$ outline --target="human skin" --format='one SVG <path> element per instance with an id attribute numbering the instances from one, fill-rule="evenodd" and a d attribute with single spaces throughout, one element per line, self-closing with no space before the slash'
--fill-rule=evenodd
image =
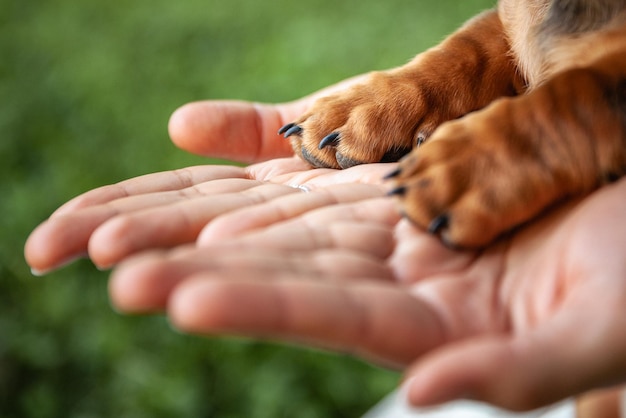
<path id="1" fill-rule="evenodd" d="M 35 270 L 44 272 L 86 252 L 101 267 L 115 266 L 110 283 L 111 300 L 120 311 L 141 313 L 166 310 L 173 324 L 184 331 L 201 334 L 236 334 L 304 343 L 353 353 L 381 363 L 406 369 L 406 381 L 410 400 L 417 405 L 428 405 L 462 397 L 480 400 L 513 409 L 528 409 L 624 380 L 626 365 L 623 354 L 626 347 L 626 228 L 626 180 L 619 181 L 582 200 L 564 203 L 529 225 L 481 252 L 453 251 L 400 218 L 379 179 L 394 165 L 363 166 L 341 171 L 309 169 L 297 159 L 285 158 L 247 167 L 200 167 L 146 176 L 92 191 L 66 204 L 32 234 L 26 246 L 26 259 Z M 189 151 L 245 160 L 283 156 L 289 151 L 274 133 L 280 125 L 307 105 L 308 99 L 277 107 L 234 102 L 200 102 L 183 107 L 171 119 L 170 132 L 176 144 Z M 235 152 L 228 145 L 239 138 L 247 138 Z M 229 138 L 229 125 L 238 125 L 237 134 Z"/>

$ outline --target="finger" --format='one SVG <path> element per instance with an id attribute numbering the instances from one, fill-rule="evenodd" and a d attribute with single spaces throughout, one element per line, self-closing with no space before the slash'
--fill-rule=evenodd
<path id="1" fill-rule="evenodd" d="M 307 97 L 288 103 L 274 105 L 235 101 L 206 101 L 191 103 L 183 106 L 174 112 L 169 121 L 169 132 L 174 143 L 182 149 L 201 155 L 224 158 L 245 162 L 253 162 L 294 155 L 289 142 L 277 134 L 279 128 L 294 120 L 307 110 L 312 102 L 318 98 L 344 89 L 363 80 L 365 76 L 356 76 L 324 89 Z"/>
<path id="2" fill-rule="evenodd" d="M 178 201 L 182 196 L 169 194 L 165 197 L 156 195 L 134 196 L 123 199 L 119 199 L 111 203 L 89 207 L 71 212 L 66 215 L 60 215 L 53 217 L 39 225 L 30 235 L 26 241 L 24 250 L 26 260 L 35 274 L 43 274 L 61 266 L 87 254 L 88 244 L 91 236 L 98 227 L 107 221 L 126 212 L 137 211 L 167 202 Z"/>
<path id="3" fill-rule="evenodd" d="M 307 213 L 303 216 L 262 229 L 250 232 L 227 242 L 226 245 L 230 248 L 250 249 L 262 246 L 267 248 L 303 251 L 314 251 L 322 249 L 347 249 L 378 258 L 384 263 L 395 247 L 395 240 L 393 227 L 400 217 L 395 211 L 389 211 L 389 199 L 377 198 L 350 204 L 343 204 L 326 207 Z"/>
<path id="4" fill-rule="evenodd" d="M 332 169 L 298 170 L 292 170 L 282 175 L 275 175 L 270 178 L 271 181 L 287 184 L 305 186 L 311 190 L 338 184 L 365 184 L 383 186 L 385 174 L 386 175 L 397 167 L 397 163 L 375 163 L 370 164 L 363 164 L 341 170 Z M 262 163 L 249 166 L 247 169 L 250 177 L 258 179 L 264 179 L 264 173 L 268 167 Z M 300 158 L 294 158 L 296 161 Z M 275 169 L 272 173 L 276 173 Z"/>
<path id="5" fill-rule="evenodd" d="M 252 162 L 293 155 L 290 143 L 276 133 L 286 122 L 286 117 L 292 116 L 286 109 L 279 106 L 257 104 L 234 101 L 205 101 L 192 103 L 183 106 L 174 112 L 169 121 L 169 132 L 174 144 L 183 149 L 198 154 L 207 156 L 231 159 L 244 162 Z"/>
<path id="6" fill-rule="evenodd" d="M 393 229 L 379 224 L 371 223 L 365 224 L 354 221 L 338 221 L 323 227 L 303 225 L 299 222 L 291 222 L 275 226 L 262 231 L 258 231 L 221 243 L 217 243 L 213 245 L 232 250 L 251 250 L 255 248 L 266 248 L 274 250 L 303 251 L 314 251 L 322 249 L 328 249 L 345 248 L 383 260 L 393 251 L 394 242 Z M 370 244 L 376 242 L 375 246 Z"/>
<path id="7" fill-rule="evenodd" d="M 318 189 L 311 193 L 297 193 L 284 196 L 253 207 L 246 207 L 223 215 L 216 219 L 204 229 L 198 239 L 199 245 L 206 245 L 247 232 L 258 229 L 294 218 L 317 209 L 336 205 L 342 203 L 356 202 L 381 196 L 383 194 L 382 190 L 374 186 L 355 184 L 331 186 L 323 189 Z M 396 213 L 390 205 L 380 202 L 378 210 L 374 214 L 388 214 L 390 218 Z M 354 211 L 349 209 L 338 215 L 342 219 L 347 219 Z M 359 217 L 367 218 L 367 215 Z"/>
<path id="8" fill-rule="evenodd" d="M 171 171 L 149 174 L 102 187 L 87 192 L 69 201 L 56 210 L 50 217 L 65 215 L 76 210 L 109 202 L 127 197 L 150 193 L 183 190 L 209 181 L 221 179 L 243 179 L 248 177 L 244 168 L 233 166 L 195 166 Z"/>
<path id="9" fill-rule="evenodd" d="M 194 241 L 202 229 L 217 216 L 238 208 L 251 206 L 289 194 L 298 193 L 293 188 L 274 184 L 261 184 L 255 187 L 249 187 L 260 183 L 246 179 L 246 189 L 236 193 L 217 194 L 211 193 L 175 203 L 127 213 L 119 215 L 95 229 L 88 242 L 88 252 L 93 262 L 101 268 L 110 267 L 130 255 L 146 249 L 157 248 L 167 248 Z"/>
<path id="10" fill-rule="evenodd" d="M 249 276 L 226 281 L 215 275 L 205 274 L 184 282 L 175 289 L 168 305 L 168 313 L 173 324 L 184 331 L 203 334 L 234 334 L 301 342 L 331 349 L 350 352 L 391 366 L 403 366 L 421 354 L 442 343 L 442 331 L 437 317 L 427 306 L 414 298 L 397 286 L 382 283 L 358 282 L 346 286 L 341 283 L 310 280 L 296 280 L 286 277 L 269 282 L 258 281 Z"/>
<path id="11" fill-rule="evenodd" d="M 622 332 L 626 323 L 621 317 L 609 314 L 607 310 L 600 315 L 590 315 L 590 310 L 579 309 L 564 311 L 548 324 L 519 336 L 497 335 L 463 341 L 434 352 L 417 362 L 409 373 L 408 388 L 410 401 L 416 405 L 430 405 L 461 398 L 479 400 L 513 410 L 530 410 L 593 389 L 625 381 L 626 369 L 623 354 L 626 344 L 626 338 Z"/>
<path id="12" fill-rule="evenodd" d="M 395 272 L 398 280 L 404 283 L 414 283 L 428 278 L 432 279 L 442 275 L 449 275 L 462 272 L 475 261 L 479 254 L 469 251 L 458 251 L 445 246 L 438 237 L 425 231 L 418 229 L 407 220 L 403 219 L 396 226 L 396 235 L 397 245 L 389 261 Z"/>
<path id="13" fill-rule="evenodd" d="M 113 215 L 103 207 L 96 210 L 86 210 L 72 217 L 60 217 L 54 221 L 47 221 L 37 227 L 30 235 L 25 243 L 24 252 L 25 258 L 33 274 L 42 275 L 87 254 L 87 248 L 89 237 L 94 230 Z"/>
<path id="14" fill-rule="evenodd" d="M 392 273 L 383 261 L 367 255 L 343 249 L 310 252 L 277 251 L 269 250 L 264 247 L 256 248 L 252 251 L 233 251 L 226 248 L 206 248 L 186 247 L 173 252 L 153 252 L 133 258 L 123 263 L 113 272 L 110 283 L 111 300 L 118 309 L 129 312 L 146 312 L 164 309 L 167 298 L 176 285 L 193 275 L 203 273 L 220 275 L 226 280 L 242 277 L 253 277 L 260 281 L 273 281 L 286 276 L 302 279 L 348 281 L 365 279 L 391 281 Z"/>
<path id="15" fill-rule="evenodd" d="M 83 209 L 76 208 L 63 214 L 58 214 L 40 225 L 30 234 L 25 246 L 25 256 L 28 263 L 37 274 L 42 274 L 86 254 L 90 240 L 95 231 L 106 222 L 115 218 L 120 218 L 108 225 L 96 240 L 93 247 L 96 262 L 106 266 L 131 252 L 150 246 L 163 246 L 168 244 L 185 242 L 196 237 L 199 231 L 205 224 L 204 220 L 235 207 L 258 202 L 274 197 L 281 193 L 292 193 L 295 189 L 284 186 L 270 184 L 263 188 L 263 183 L 252 180 L 237 178 L 229 178 L 204 182 L 184 189 L 133 195 Z M 206 196 L 216 196 L 225 192 L 231 192 L 229 197 L 208 202 Z M 199 207 L 211 206 L 205 217 L 194 215 Z M 252 191 L 244 193 L 239 197 L 233 192 L 243 192 L 258 187 L 266 193 Z M 155 242 L 151 243 L 148 238 L 154 238 Z M 150 216 L 143 218 L 146 213 Z M 160 229 L 163 235 L 158 234 Z"/>

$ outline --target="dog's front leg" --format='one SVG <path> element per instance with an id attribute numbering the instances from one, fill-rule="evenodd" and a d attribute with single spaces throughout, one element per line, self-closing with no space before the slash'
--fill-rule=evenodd
<path id="1" fill-rule="evenodd" d="M 572 69 L 558 74 L 527 95 L 499 100 L 481 111 L 442 125 L 427 144 L 403 160 L 396 174 L 397 187 L 395 193 L 400 196 L 404 213 L 418 225 L 440 235 L 449 245 L 465 247 L 484 246 L 505 231 L 531 218 L 553 203 L 567 197 L 588 193 L 603 183 L 617 179 L 626 173 L 626 51 L 619 51 L 585 68 Z"/>
<path id="2" fill-rule="evenodd" d="M 497 12 L 491 11 L 475 17 L 439 45 L 419 55 L 408 64 L 389 71 L 372 73 L 364 83 L 317 101 L 307 113 L 280 131 L 290 139 L 295 152 L 316 167 L 346 168 L 360 163 L 394 161 L 428 138 L 442 122 L 454 119 L 485 106 L 498 97 L 516 95 L 523 86 L 510 53 L 510 48 Z"/>

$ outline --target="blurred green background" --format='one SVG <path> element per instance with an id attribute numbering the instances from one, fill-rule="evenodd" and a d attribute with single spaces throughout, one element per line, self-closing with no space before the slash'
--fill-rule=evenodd
<path id="1" fill-rule="evenodd" d="M 384 0 L 311 0 L 306 2 L 239 0 L 139 0 L 124 2 L 105 0 L 0 0 L 0 324 L 0 418 L 36 417 L 357 417 L 394 387 L 400 375 L 342 355 L 235 339 L 189 337 L 173 332 L 164 317 L 126 317 L 113 312 L 107 300 L 107 272 L 99 272 L 87 261 L 78 262 L 44 278 L 32 277 L 23 260 L 22 249 L 28 233 L 64 201 L 89 189 L 137 175 L 210 161 L 180 152 L 169 142 L 166 129 L 168 117 L 175 108 L 191 100 L 227 98 L 274 102 L 293 99 L 357 73 L 400 65 L 416 53 L 438 42 L 467 18 L 495 2 L 482 0 Z"/>

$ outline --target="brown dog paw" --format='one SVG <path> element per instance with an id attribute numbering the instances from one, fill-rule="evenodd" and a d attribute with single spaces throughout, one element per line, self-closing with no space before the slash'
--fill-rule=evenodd
<path id="1" fill-rule="evenodd" d="M 290 139 L 294 152 L 315 167 L 347 168 L 358 164 L 395 161 L 428 138 L 440 124 L 483 108 L 498 97 L 517 95 L 525 86 L 509 54 L 509 46 L 497 13 L 492 10 L 473 19 L 438 46 L 418 55 L 408 64 L 389 71 L 371 73 L 364 83 L 315 102 L 305 115 L 281 128 L 279 133 Z"/>
<path id="2" fill-rule="evenodd" d="M 398 169 L 388 175 L 396 183 L 389 194 L 398 197 L 403 214 L 415 224 L 433 234 L 438 235 L 445 244 L 454 248 L 479 248 L 490 243 L 504 232 L 532 217 L 548 204 L 562 196 L 563 192 L 552 172 L 541 166 L 541 161 L 518 152 L 497 129 L 498 124 L 492 124 L 493 128 L 481 123 L 482 117 L 474 116 L 443 124 L 426 145 L 412 152 L 400 162 Z"/>
<path id="3" fill-rule="evenodd" d="M 355 86 L 341 93 L 320 99 L 314 103 L 310 110 L 296 121 L 281 128 L 279 133 L 290 139 L 294 152 L 315 167 L 336 168 L 346 168 L 365 163 L 397 161 L 425 139 L 443 122 L 457 116 L 441 105 L 434 103 L 434 95 L 429 92 L 429 86 L 421 82 L 415 74 L 411 75 L 398 74 L 391 72 L 371 74 L 366 83 Z"/>
<path id="4" fill-rule="evenodd" d="M 391 193 L 399 197 L 403 211 L 414 223 L 439 236 L 449 245 L 459 247 L 483 247 L 505 232 L 529 220 L 551 205 L 568 197 L 585 195 L 603 184 L 626 174 L 626 127 L 621 96 L 623 89 L 623 57 L 621 53 L 599 63 L 595 69 L 576 69 L 561 73 L 529 93 L 515 98 L 502 98 L 481 110 L 440 126 L 427 143 L 402 160 L 397 170 L 389 176 L 395 179 L 396 187 Z"/>

